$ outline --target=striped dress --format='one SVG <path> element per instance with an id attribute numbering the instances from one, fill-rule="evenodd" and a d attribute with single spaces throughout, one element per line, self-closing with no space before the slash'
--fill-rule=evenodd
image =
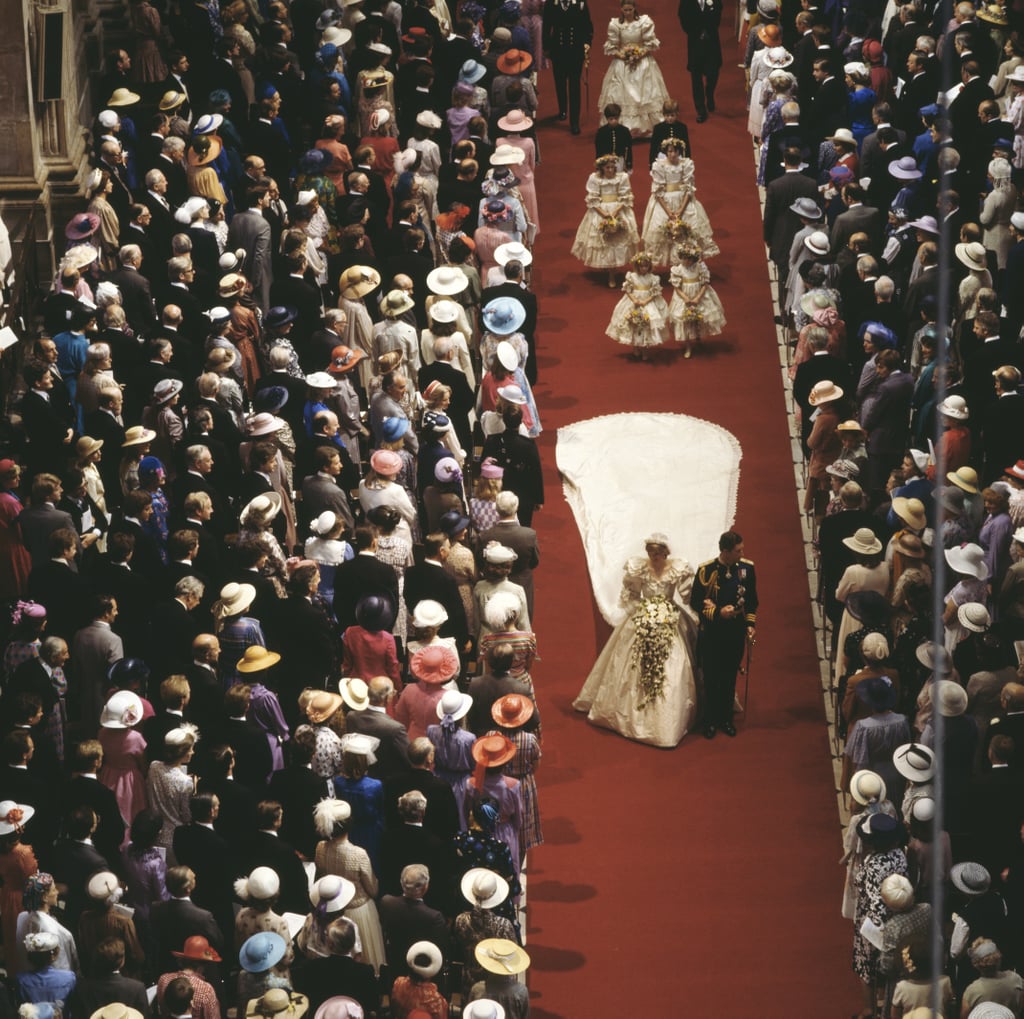
<path id="1" fill-rule="evenodd" d="M 544 842 L 534 770 L 542 755 L 538 739 L 533 733 L 516 729 L 514 730 L 501 730 L 516 746 L 516 755 L 505 767 L 506 774 L 518 779 L 522 803 L 520 837 L 521 854 L 525 854 L 527 850 Z"/>

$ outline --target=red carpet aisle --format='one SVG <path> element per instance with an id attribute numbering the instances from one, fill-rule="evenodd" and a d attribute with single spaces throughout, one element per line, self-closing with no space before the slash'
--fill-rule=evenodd
<path id="1" fill-rule="evenodd" d="M 541 73 L 541 224 L 535 277 L 541 308 L 538 400 L 545 428 L 541 441 L 548 488 L 546 508 L 534 518 L 542 543 L 537 589 L 537 627 L 543 661 L 535 672 L 545 727 L 544 756 L 538 771 L 546 844 L 530 853 L 528 929 L 534 1016 L 720 1015 L 735 1018 L 850 1014 L 859 1009 L 859 988 L 849 968 L 851 925 L 839 916 L 842 882 L 840 839 L 805 577 L 781 382 L 736 44 L 728 8 L 722 30 L 726 62 L 715 115 L 704 126 L 695 123 L 685 65 L 685 40 L 669 0 L 643 8 L 655 18 L 662 44 L 660 63 L 670 91 L 681 103 L 695 149 L 697 185 L 723 254 L 709 263 L 730 324 L 726 334 L 684 362 L 673 349 L 651 364 L 634 363 L 602 333 L 618 297 L 597 274 L 585 275 L 568 253 L 582 212 L 585 179 L 592 166 L 596 113 L 590 109 L 577 139 L 555 121 L 550 71 Z M 597 415 L 632 410 L 685 412 L 729 428 L 743 445 L 737 524 L 758 567 L 761 608 L 748 721 L 741 721 L 737 740 L 689 735 L 675 751 L 658 751 L 593 728 L 569 706 L 609 631 L 594 609 L 579 535 L 561 493 L 553 456 L 557 426 Z M 601 55 L 611 3 L 594 7 L 595 37 L 589 96 L 595 105 L 607 60 Z M 638 147 L 634 178 L 639 222 L 650 190 L 645 147 Z M 658 498 L 659 477 L 636 477 L 637 498 Z"/>

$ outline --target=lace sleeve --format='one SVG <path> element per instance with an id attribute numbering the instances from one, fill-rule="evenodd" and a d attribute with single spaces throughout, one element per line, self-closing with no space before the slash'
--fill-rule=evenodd
<path id="1" fill-rule="evenodd" d="M 695 191 L 694 166 L 692 159 L 687 157 L 682 160 L 682 178 L 681 182 L 684 190 Z"/>
<path id="2" fill-rule="evenodd" d="M 636 288 L 636 275 L 631 272 L 627 272 L 623 283 L 622 290 L 627 294 L 633 293 Z"/>
<path id="3" fill-rule="evenodd" d="M 601 197 L 600 180 L 597 174 L 593 172 L 587 180 L 585 201 L 588 208 L 596 208 L 601 202 Z"/>
<path id="4" fill-rule="evenodd" d="M 698 282 L 703 285 L 709 284 L 711 278 L 709 270 L 705 262 L 701 260 L 698 267 Z"/>

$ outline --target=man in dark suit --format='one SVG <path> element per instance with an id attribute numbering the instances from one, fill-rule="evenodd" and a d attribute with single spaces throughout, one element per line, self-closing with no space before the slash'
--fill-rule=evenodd
<path id="1" fill-rule="evenodd" d="M 1019 857 L 1021 823 L 1024 818 L 1024 777 L 1020 768 L 1014 766 L 1019 751 L 1012 737 L 1004 734 L 995 734 L 988 743 L 987 756 L 990 768 L 974 779 L 971 798 L 970 843 L 974 850 L 970 858 L 980 861 L 991 873 L 1001 873 Z"/>
<path id="2" fill-rule="evenodd" d="M 795 146 L 786 149 L 783 155 L 784 169 L 783 175 L 767 182 L 763 224 L 763 237 L 769 248 L 769 254 L 777 269 L 780 285 L 785 284 L 788 273 L 790 252 L 793 240 L 802 225 L 801 216 L 816 219 L 821 218 L 821 212 L 816 203 L 819 195 L 815 182 L 801 171 L 802 157 L 799 149 Z"/>
<path id="3" fill-rule="evenodd" d="M 874 493 L 883 491 L 889 471 L 899 463 L 906 445 L 911 402 L 914 389 L 914 380 L 910 374 L 902 371 L 902 360 L 897 350 L 882 350 L 876 357 L 876 374 L 881 380 L 874 400 L 861 422 L 867 434 L 868 470 L 868 490 Z"/>
<path id="4" fill-rule="evenodd" d="M 419 790 L 426 798 L 426 813 L 423 824 L 446 844 L 459 829 L 459 815 L 451 786 L 433 773 L 434 763 L 434 746 L 426 737 L 420 737 L 410 742 L 408 752 L 409 768 L 394 774 L 385 780 L 384 794 L 385 816 L 385 826 L 390 827 L 402 823 L 398 805 L 400 797 L 413 790 Z"/>
<path id="5" fill-rule="evenodd" d="M 163 148 L 156 161 L 154 168 L 162 172 L 167 182 L 166 197 L 171 207 L 177 209 L 189 196 L 187 173 L 183 164 L 184 146 L 182 139 L 175 137 L 170 137 L 165 140 Z"/>
<path id="6" fill-rule="evenodd" d="M 114 792 L 96 778 L 103 759 L 102 747 L 97 740 L 83 740 L 76 748 L 73 774 L 64 784 L 61 797 L 61 812 L 66 816 L 81 807 L 87 807 L 94 812 L 98 820 L 97 827 L 92 837 L 98 852 L 108 860 L 118 860 L 126 827 Z"/>
<path id="7" fill-rule="evenodd" d="M 280 698 L 291 725 L 297 724 L 299 720 L 296 709 L 298 698 L 305 686 L 322 687 L 336 673 L 335 668 L 338 657 L 331 625 L 324 610 L 312 601 L 319 583 L 319 569 L 308 564 L 297 567 L 289 581 L 289 598 L 276 601 L 266 625 L 273 644 L 283 657 L 287 670 L 278 679 Z"/>
<path id="8" fill-rule="evenodd" d="M 519 523 L 517 516 L 519 501 L 514 492 L 500 492 L 495 501 L 499 516 L 498 523 L 480 534 L 480 547 L 484 548 L 491 540 L 512 549 L 516 554 L 508 580 L 522 586 L 525 592 L 530 616 L 533 617 L 534 593 L 533 571 L 539 564 L 539 551 L 536 531 Z"/>
<path id="9" fill-rule="evenodd" d="M 140 728 L 147 744 L 146 753 L 150 761 L 160 759 L 162 754 L 166 735 L 175 728 L 180 728 L 185 720 L 184 711 L 190 697 L 190 690 L 186 680 L 179 675 L 171 675 L 160 683 L 160 696 L 161 708 L 152 716 L 144 720 Z"/>
<path id="10" fill-rule="evenodd" d="M 307 278 L 308 262 L 303 252 L 299 252 L 286 259 L 287 275 L 279 275 L 272 284 L 270 290 L 270 301 L 272 306 L 288 306 L 296 308 L 298 312 L 290 337 L 297 350 L 305 349 L 314 332 L 321 326 L 323 310 L 323 296 L 318 286 Z"/>
<path id="11" fill-rule="evenodd" d="M 524 279 L 524 262 L 518 258 L 511 258 L 504 264 L 505 282 L 497 285 L 485 288 L 482 293 L 481 307 L 485 307 L 490 301 L 500 297 L 512 297 L 520 303 L 526 312 L 526 317 L 520 330 L 526 340 L 529 351 L 524 369 L 528 381 L 534 386 L 537 380 L 536 333 L 538 318 L 538 305 L 537 296 L 526 285 Z M 420 385 L 422 390 L 423 385 L 421 380 Z"/>
<path id="12" fill-rule="evenodd" d="M 376 760 L 369 770 L 370 775 L 377 779 L 385 780 L 409 770 L 409 742 L 406 727 L 389 715 L 386 710 L 395 697 L 394 683 L 387 676 L 374 677 L 368 684 L 360 679 L 351 679 L 342 682 L 340 693 L 350 709 L 346 716 L 346 731 L 373 736 L 381 741 L 375 753 Z"/>
<path id="13" fill-rule="evenodd" d="M 310 1009 L 318 1010 L 325 1001 L 342 991 L 361 1005 L 364 1014 L 376 1014 L 379 1008 L 380 994 L 377 979 L 371 966 L 357 961 L 352 957 L 356 942 L 357 927 L 348 917 L 340 916 L 327 927 L 328 956 L 296 958 L 291 970 L 295 991 L 307 996 Z"/>
<path id="14" fill-rule="evenodd" d="M 905 61 L 906 73 L 902 75 L 904 86 L 899 99 L 897 122 L 907 133 L 907 138 L 912 138 L 922 131 L 922 117 L 920 111 L 934 103 L 938 86 L 936 79 L 931 72 L 927 55 L 912 49 Z"/>
<path id="15" fill-rule="evenodd" d="M 74 568 L 76 532 L 69 528 L 59 528 L 50 535 L 51 558 L 34 567 L 29 576 L 27 592 L 30 598 L 47 608 L 47 633 L 61 637 L 70 642 L 78 630 L 88 622 L 91 591 L 88 580 Z"/>
<path id="16" fill-rule="evenodd" d="M 282 806 L 278 801 L 266 800 L 259 803 L 257 810 L 258 829 L 247 841 L 247 866 L 250 871 L 261 866 L 271 868 L 278 876 L 280 883 L 278 906 L 279 910 L 302 914 L 309 909 L 308 879 L 295 848 L 279 837 L 284 811 Z M 289 809 L 296 809 L 289 805 Z"/>
<path id="17" fill-rule="evenodd" d="M 817 86 L 810 102 L 806 117 L 811 137 L 815 143 L 819 143 L 826 137 L 835 133 L 836 129 L 846 124 L 847 118 L 848 95 L 844 82 L 835 75 L 832 57 L 818 57 L 814 61 L 812 74 Z"/>
<path id="18" fill-rule="evenodd" d="M 449 540 L 444 534 L 438 532 L 424 537 L 424 561 L 406 569 L 404 594 L 407 610 L 412 614 L 420 600 L 429 599 L 439 602 L 446 610 L 448 618 L 440 631 L 441 636 L 455 638 L 461 653 L 465 648 L 469 636 L 465 610 L 454 579 L 448 574 L 443 565 L 450 548 Z"/>
<path id="19" fill-rule="evenodd" d="M 856 233 L 865 233 L 870 238 L 870 251 L 880 251 L 885 219 L 880 209 L 865 205 L 866 194 L 859 184 L 849 183 L 843 187 L 842 196 L 846 209 L 836 218 L 831 235 L 832 253 L 836 254 L 847 246 L 851 236 Z"/>
<path id="20" fill-rule="evenodd" d="M 273 767 L 272 756 L 265 732 L 247 717 L 251 698 L 251 689 L 248 684 L 238 683 L 226 692 L 224 698 L 224 711 L 226 718 L 219 740 L 230 746 L 234 752 L 234 778 L 258 796 L 263 796 Z"/>
<path id="21" fill-rule="evenodd" d="M 55 880 L 65 890 L 65 923 L 76 929 L 81 913 L 88 903 L 87 884 L 90 877 L 98 871 L 111 869 L 111 863 L 96 849 L 92 838 L 98 826 L 98 816 L 91 807 L 85 805 L 73 808 L 64 820 L 65 837 L 59 840 L 53 848 L 50 868 Z"/>
<path id="22" fill-rule="evenodd" d="M 406 956 L 410 947 L 417 941 L 426 940 L 436 945 L 445 956 L 451 951 L 447 927 L 443 914 L 428 906 L 423 900 L 429 888 L 431 877 L 427 867 L 417 864 L 410 864 L 401 873 L 402 896 L 384 895 L 380 903 L 380 918 L 384 936 L 389 972 L 400 976 L 409 972 Z"/>
<path id="23" fill-rule="evenodd" d="M 368 594 L 387 594 L 397 608 L 398 602 L 398 579 L 393 567 L 378 560 L 374 553 L 376 538 L 372 529 L 367 526 L 356 527 L 354 539 L 356 554 L 354 558 L 338 566 L 335 573 L 335 591 L 333 601 L 333 609 L 340 633 L 355 623 L 355 608 L 360 598 Z"/>
<path id="24" fill-rule="evenodd" d="M 65 511 L 56 508 L 63 494 L 62 482 L 55 474 L 43 473 L 33 478 L 31 505 L 18 513 L 18 524 L 21 530 L 21 539 L 31 556 L 34 567 L 41 566 L 54 556 L 50 540 L 52 534 L 58 530 L 69 530 L 77 534 L 72 517 Z"/>
<path id="25" fill-rule="evenodd" d="M 978 114 L 980 104 L 993 98 L 994 93 L 986 78 L 982 78 L 979 62 L 974 59 L 968 59 L 962 64 L 960 78 L 964 85 L 949 107 L 948 113 L 952 126 L 952 132 L 958 151 L 971 154 L 982 133 L 982 124 Z"/>
<path id="26" fill-rule="evenodd" d="M 226 494 L 212 482 L 215 461 L 210 448 L 203 444 L 197 443 L 186 448 L 185 455 L 185 471 L 180 473 L 175 483 L 175 510 L 178 517 L 183 517 L 186 497 L 197 492 L 205 493 L 211 501 L 213 512 L 209 527 L 217 536 L 222 537 L 233 530 L 228 501 Z"/>
<path id="27" fill-rule="evenodd" d="M 251 833 L 257 829 L 257 806 L 266 791 L 261 789 L 259 795 L 246 785 L 234 780 L 236 754 L 231 746 L 218 741 L 202 759 L 201 778 L 197 791 L 216 795 L 219 801 L 219 810 L 214 822 L 214 829 L 229 843 L 236 858 L 243 858 Z M 212 730 L 216 740 L 221 740 L 221 734 L 215 726 Z"/>
<path id="28" fill-rule="evenodd" d="M 194 904 L 212 914 L 226 942 L 233 936 L 234 918 L 232 904 L 233 884 L 238 868 L 228 842 L 213 828 L 219 814 L 220 800 L 214 793 L 200 792 L 190 800 L 192 823 L 175 828 L 173 839 L 174 855 L 180 865 L 191 869 L 194 875 L 194 887 L 190 895 Z"/>
<path id="29" fill-rule="evenodd" d="M 994 379 L 995 373 L 1004 366 L 1017 366 L 1020 361 L 1020 347 L 1013 338 L 1001 335 L 1001 321 L 994 312 L 982 311 L 975 316 L 973 344 L 961 343 L 962 374 L 964 393 L 972 416 L 976 422 L 984 421 L 989 407 L 997 401 Z"/>
<path id="30" fill-rule="evenodd" d="M 310 766 L 316 746 L 316 733 L 311 727 L 306 727 L 289 742 L 290 762 L 281 770 L 274 772 L 268 787 L 268 798 L 287 805 L 280 829 L 281 837 L 295 848 L 304 859 L 313 860 L 317 843 L 322 839 L 315 827 L 313 812 L 320 800 L 334 796 L 333 783 L 313 773 Z"/>
<path id="31" fill-rule="evenodd" d="M 983 435 L 985 462 L 984 480 L 987 485 L 1024 458 L 1024 395 L 1019 391 L 1021 376 L 1020 370 L 1012 365 L 1002 365 L 993 373 L 996 398 L 989 406 L 985 416 Z"/>
<path id="32" fill-rule="evenodd" d="M 120 288 L 126 318 L 135 331 L 144 335 L 152 335 L 159 327 L 149 281 L 140 271 L 143 258 L 141 248 L 136 244 L 130 244 L 122 247 L 119 252 L 120 268 L 108 274 L 108 280 Z"/>
<path id="33" fill-rule="evenodd" d="M 119 937 L 108 937 L 99 942 L 93 949 L 92 971 L 78 982 L 69 1002 L 77 1015 L 90 1015 L 112 1004 L 137 1010 L 146 1019 L 152 1014 L 145 986 L 141 981 L 122 976 L 121 971 L 125 963 L 125 942 Z"/>
<path id="34" fill-rule="evenodd" d="M 542 23 L 542 43 L 543 55 L 551 60 L 560 120 L 565 121 L 568 115 L 572 134 L 580 134 L 580 81 L 593 35 L 593 27 L 590 13 L 586 0 L 545 0 Z"/>
<path id="35" fill-rule="evenodd" d="M 28 388 L 20 403 L 20 412 L 28 441 L 27 466 L 29 475 L 46 472 L 63 463 L 73 452 L 72 442 L 75 434 L 72 421 L 63 411 L 60 401 L 54 393 L 55 381 L 48 364 L 40 359 L 33 358 L 26 361 L 22 373 Z"/>
<path id="36" fill-rule="evenodd" d="M 35 808 L 36 813 L 25 825 L 23 839 L 25 843 L 33 846 L 44 865 L 49 862 L 49 855 L 43 848 L 52 846 L 57 834 L 58 819 L 48 807 L 51 801 L 52 791 L 51 785 L 28 770 L 36 748 L 30 730 L 17 728 L 7 733 L 1 744 L 3 763 L 0 767 L 0 796 Z"/>
<path id="37" fill-rule="evenodd" d="M 176 866 L 168 869 L 165 882 L 171 899 L 153 904 L 151 913 L 152 929 L 156 934 L 157 944 L 156 966 L 163 971 L 177 971 L 180 963 L 172 953 L 180 952 L 187 938 L 197 935 L 204 936 L 215 950 L 222 954 L 225 941 L 213 914 L 206 909 L 201 908 L 192 901 L 191 896 L 197 885 L 195 873 L 188 866 Z"/>
<path id="38" fill-rule="evenodd" d="M 715 111 L 715 90 L 723 60 L 719 34 L 722 10 L 721 4 L 699 0 L 679 0 L 678 18 L 687 38 L 687 69 L 690 73 L 694 106 L 697 114 L 697 123 L 706 122 L 709 112 Z"/>
<path id="39" fill-rule="evenodd" d="M 395 895 L 402 893 L 401 876 L 405 866 L 415 863 L 427 866 L 431 876 L 430 887 L 425 897 L 427 904 L 444 912 L 448 910 L 454 897 L 451 885 L 452 869 L 448 845 L 424 824 L 427 801 L 421 790 L 413 789 L 398 797 L 397 807 L 398 821 L 387 825 L 381 840 L 379 872 L 381 893 Z"/>

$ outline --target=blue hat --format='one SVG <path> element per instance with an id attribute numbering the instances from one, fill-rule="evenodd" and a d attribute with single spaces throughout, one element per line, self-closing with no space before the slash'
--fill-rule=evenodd
<path id="1" fill-rule="evenodd" d="M 403 437 L 410 427 L 410 423 L 407 418 L 394 416 L 388 416 L 383 419 L 380 428 L 382 439 L 388 442 L 393 442 L 397 441 Z"/>
<path id="2" fill-rule="evenodd" d="M 513 297 L 499 297 L 489 302 L 483 309 L 482 316 L 485 328 L 494 335 L 510 335 L 521 328 L 526 318 L 526 312 L 522 303 Z"/>
<path id="3" fill-rule="evenodd" d="M 474 84 L 484 77 L 487 71 L 486 66 L 472 59 L 468 59 L 462 65 L 459 72 L 458 80 L 470 84 Z"/>
<path id="4" fill-rule="evenodd" d="M 113 663 L 107 670 L 107 681 L 119 687 L 124 687 L 133 682 L 144 682 L 150 677 L 150 668 L 142 658 L 125 658 Z"/>
<path id="5" fill-rule="evenodd" d="M 287 952 L 287 945 L 281 936 L 272 932 L 260 932 L 249 937 L 243 944 L 239 952 L 239 961 L 242 968 L 251 973 L 260 973 L 268 971 L 282 959 Z"/>
<path id="6" fill-rule="evenodd" d="M 274 414 L 283 408 L 288 401 L 288 391 L 282 386 L 271 386 L 256 392 L 252 398 L 253 408 L 256 413 L 265 412 Z"/>
<path id="7" fill-rule="evenodd" d="M 442 413 L 429 411 L 424 414 L 422 421 L 422 427 L 424 431 L 438 435 L 442 435 L 447 432 L 450 426 L 450 419 Z"/>
<path id="8" fill-rule="evenodd" d="M 321 64 L 325 67 L 329 67 L 336 63 L 338 50 L 337 46 L 332 43 L 326 43 L 319 48 L 317 56 Z"/>
<path id="9" fill-rule="evenodd" d="M 145 456 L 140 461 L 138 469 L 140 476 L 154 476 L 159 472 L 164 470 L 164 466 L 158 457 L 152 456 Z"/>
<path id="10" fill-rule="evenodd" d="M 299 168 L 302 173 L 309 174 L 316 174 L 322 171 L 322 170 L 330 159 L 330 155 L 326 150 L 314 148 L 306 151 L 300 158 L 299 163 Z"/>
<path id="11" fill-rule="evenodd" d="M 212 106 L 224 106 L 232 101 L 230 93 L 226 90 L 222 89 L 215 89 L 209 93 L 209 101 Z"/>
<path id="12" fill-rule="evenodd" d="M 861 338 L 870 337 L 874 346 L 886 349 L 895 349 L 897 345 L 897 338 L 893 331 L 882 323 L 873 321 L 863 323 L 861 330 Z"/>
<path id="13" fill-rule="evenodd" d="M 294 307 L 288 306 L 275 306 L 269 309 L 265 321 L 266 326 L 270 328 L 277 328 L 295 321 L 298 315 L 297 311 Z"/>
<path id="14" fill-rule="evenodd" d="M 919 115 L 923 117 L 934 117 L 943 112 L 943 107 L 933 103 L 919 108 Z"/>
<path id="15" fill-rule="evenodd" d="M 440 530 L 450 538 L 467 528 L 471 522 L 470 519 L 457 509 L 453 509 L 446 512 L 440 517 L 439 524 Z"/>
<path id="16" fill-rule="evenodd" d="M 278 93 L 278 90 L 273 83 L 267 82 L 259 91 L 258 98 L 261 99 L 271 98 Z"/>

